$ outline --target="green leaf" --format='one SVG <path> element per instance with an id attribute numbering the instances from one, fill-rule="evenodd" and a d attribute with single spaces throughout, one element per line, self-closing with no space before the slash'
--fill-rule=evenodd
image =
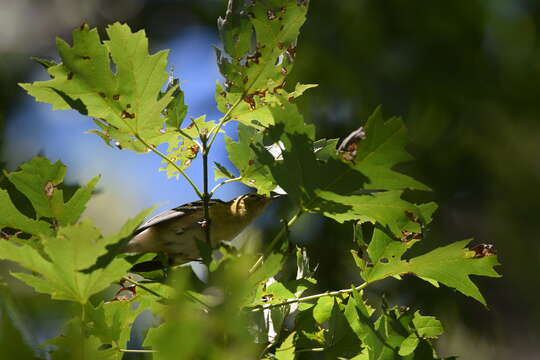
<path id="1" fill-rule="evenodd" d="M 314 149 L 317 159 L 322 161 L 326 161 L 330 158 L 335 156 L 337 144 L 339 139 L 320 139 L 313 142 Z"/>
<path id="2" fill-rule="evenodd" d="M 398 354 L 402 356 L 407 356 L 413 353 L 417 347 L 420 341 L 419 337 L 414 333 L 412 333 L 401 343 Z"/>
<path id="3" fill-rule="evenodd" d="M 90 200 L 93 190 L 96 184 L 100 178 L 100 176 L 96 176 L 91 180 L 84 186 L 79 188 L 75 193 L 65 204 L 63 210 L 62 216 L 59 220 L 59 223 L 62 225 L 75 223 L 81 216 L 84 211 L 86 207 L 86 203 Z"/>
<path id="4" fill-rule="evenodd" d="M 106 28 L 110 40 L 101 43 L 96 29 L 90 30 L 86 24 L 73 32 L 73 46 L 71 47 L 61 39 L 56 40 L 62 63 L 47 69 L 54 79 L 32 84 L 21 84 L 25 89 L 39 101 L 51 103 L 54 109 L 65 109 L 74 108 L 73 103 L 79 103 L 78 109 L 87 115 L 99 119 L 104 119 L 112 129 L 131 135 L 149 135 L 163 127 L 161 112 L 172 99 L 171 94 L 174 88 L 170 89 L 169 93 L 158 99 L 160 91 L 168 76 L 165 70 L 167 53 L 162 51 L 154 55 L 148 55 L 148 42 L 143 30 L 132 34 L 128 26 L 117 23 Z M 116 73 L 111 72 L 110 56 L 115 63 Z"/>
<path id="5" fill-rule="evenodd" d="M 128 26 L 117 23 L 108 26 L 107 30 L 108 40 L 102 42 L 96 29 L 90 29 L 86 24 L 73 32 L 73 46 L 69 46 L 65 41 L 58 39 L 56 43 L 63 63 L 46 68 L 53 79 L 20 85 L 39 101 L 52 104 L 54 109 L 74 109 L 92 118 L 99 129 L 90 131 L 98 135 L 109 145 L 138 152 L 144 152 L 161 144 L 168 143 L 168 152 L 173 161 L 182 169 L 186 169 L 197 154 L 193 147 L 197 144 L 183 130 L 179 129 L 187 111 L 178 80 L 170 82 L 165 93 L 160 92 L 169 77 L 166 71 L 168 51 L 161 51 L 151 56 L 148 52 L 148 40 L 143 30 L 133 33 Z M 169 176 L 175 175 L 177 170 L 173 165 L 167 163 L 165 168 Z M 111 71 L 111 59 L 113 60 L 115 71 Z"/>
<path id="6" fill-rule="evenodd" d="M 324 208 L 332 204 L 318 195 L 318 191 L 327 191 L 345 195 L 361 188 L 366 178 L 359 172 L 351 169 L 349 165 L 336 158 L 329 158 L 327 162 L 318 161 L 314 152 L 314 126 L 304 124 L 303 118 L 294 105 L 289 103 L 284 103 L 283 105 L 270 108 L 276 120 L 276 124 L 268 129 L 266 137 L 270 143 L 280 143 L 283 149 L 282 154 L 282 160 L 276 161 L 274 157 L 260 144 L 254 149 L 260 162 L 268 167 L 279 185 L 287 192 L 296 203 L 307 211 L 323 213 Z"/>
<path id="7" fill-rule="evenodd" d="M 59 161 L 53 164 L 48 159 L 41 157 L 35 157 L 30 161 L 21 165 L 21 170 L 10 173 L 5 173 L 6 177 L 14 184 L 16 188 L 28 198 L 32 204 L 38 217 L 55 218 L 60 225 L 74 224 L 77 221 L 84 210 L 86 205 L 100 176 L 94 178 L 86 185 L 78 189 L 68 202 L 64 203 L 64 199 L 63 190 L 59 188 L 63 181 L 67 170 L 66 166 Z"/>
<path id="8" fill-rule="evenodd" d="M 335 301 L 334 297 L 328 296 L 323 297 L 319 298 L 313 310 L 313 316 L 317 323 L 321 324 L 328 320 L 331 316 Z"/>
<path id="9" fill-rule="evenodd" d="M 105 246 L 114 240 L 118 241 L 124 234 L 120 233 L 104 239 L 89 220 L 59 228 L 57 237 L 47 236 L 42 238 L 43 250 L 48 258 L 43 257 L 38 251 L 27 245 L 16 245 L 4 240 L 0 241 L 0 259 L 15 261 L 24 268 L 31 270 L 34 274 L 22 273 L 14 273 L 13 275 L 34 288 L 38 292 L 49 294 L 54 299 L 69 300 L 85 304 L 90 296 L 104 289 L 125 275 L 131 265 L 123 259 L 114 259 L 108 266 L 85 275 L 79 271 L 94 264 L 98 256 L 104 252 Z"/>
<path id="10" fill-rule="evenodd" d="M 35 57 L 31 57 L 30 59 L 41 65 L 46 69 L 47 69 L 52 66 L 57 65 L 57 63 L 56 62 L 45 59 Z"/>
<path id="11" fill-rule="evenodd" d="M 85 323 L 79 318 L 74 318 L 67 323 L 66 328 L 63 334 L 47 342 L 46 345 L 53 345 L 57 349 L 52 351 L 52 359 L 55 360 L 93 359 L 98 360 L 120 360 L 123 354 L 114 348 L 108 348 L 102 349 L 102 342 L 95 335 L 86 336 L 83 331 Z"/>
<path id="12" fill-rule="evenodd" d="M 353 167 L 367 176 L 369 180 L 365 187 L 366 189 L 397 190 L 411 189 L 429 191 L 430 188 L 406 175 L 400 173 L 392 169 L 396 164 L 412 160 L 412 156 L 404 149 L 408 141 L 406 128 L 401 118 L 393 117 L 385 121 L 382 115 L 382 112 L 379 106 L 369 118 L 364 128 L 366 136 L 365 140 L 361 140 L 357 146 L 357 154 L 353 161 Z"/>
<path id="13" fill-rule="evenodd" d="M 88 324 L 87 329 L 88 333 L 100 339 L 101 343 L 109 345 L 117 350 L 126 348 L 129 340 L 133 323 L 137 317 L 146 308 L 137 303 L 136 307 L 131 301 L 111 301 L 106 303 L 101 303 L 96 307 L 88 303 L 85 308 L 85 313 Z"/>
<path id="14" fill-rule="evenodd" d="M 407 213 L 421 214 L 420 210 L 413 204 L 401 199 L 402 191 L 391 191 L 361 195 L 351 195 L 345 196 L 326 191 L 317 192 L 321 199 L 327 200 L 331 204 L 335 204 L 335 206 L 327 206 L 323 211 L 324 215 L 332 218 L 341 223 L 350 220 L 357 220 L 363 222 L 379 223 L 382 227 L 387 227 L 397 236 L 401 236 L 401 231 L 409 221 Z"/>
<path id="15" fill-rule="evenodd" d="M 215 179 L 216 181 L 222 178 L 232 179 L 236 177 L 225 167 L 225 166 L 220 163 L 216 162 L 214 162 L 215 166 L 214 170 L 215 174 Z"/>
<path id="16" fill-rule="evenodd" d="M 291 332 L 293 333 L 289 334 L 276 351 L 275 354 L 275 358 L 279 360 L 294 360 L 295 358 L 295 345 L 294 347 L 295 332 Z"/>
<path id="17" fill-rule="evenodd" d="M 25 323 L 24 319 L 26 314 L 20 310 L 28 310 L 19 307 L 16 301 L 7 288 L 0 288 L 0 296 L 0 358 L 5 359 L 15 358 L 32 360 L 39 359 L 36 355 L 39 344 L 37 340 L 33 334 L 31 322 Z"/>
<path id="18" fill-rule="evenodd" d="M 274 252 L 267 257 L 262 264 L 256 271 L 251 274 L 247 280 L 250 288 L 257 285 L 257 284 L 267 280 L 275 275 L 280 271 L 285 260 L 284 255 L 280 253 Z"/>
<path id="19" fill-rule="evenodd" d="M 271 0 L 262 2 L 231 4 L 224 19 L 220 19 L 219 24 L 220 36 L 224 44 L 224 49 L 228 56 L 221 50 L 216 48 L 219 68 L 226 80 L 224 88 L 217 83 L 216 100 L 219 110 L 230 115 L 234 119 L 246 125 L 261 128 L 273 123 L 272 115 L 268 110 L 268 104 L 277 100 L 272 93 L 283 87 L 285 79 L 292 69 L 296 52 L 296 41 L 301 27 L 305 21 L 308 1 L 302 2 L 279 0 Z M 287 98 L 294 99 L 313 85 L 299 85 Z M 252 40 L 252 32 L 255 36 L 255 41 Z"/>
<path id="20" fill-rule="evenodd" d="M 328 330 L 325 334 L 325 355 L 329 358 L 339 358 L 341 357 L 350 358 L 356 355 L 360 351 L 361 343 L 351 327 L 345 314 L 345 306 L 338 301 L 336 301 L 332 309 L 332 313 L 328 323 Z"/>
<path id="21" fill-rule="evenodd" d="M 7 227 L 14 228 L 33 235 L 52 235 L 53 233 L 49 223 L 41 220 L 34 220 L 27 217 L 18 211 L 18 210 L 12 203 L 7 191 L 0 189 L 0 229 Z"/>
<path id="22" fill-rule="evenodd" d="M 121 228 L 118 233 L 105 237 L 102 243 L 103 247 L 96 251 L 96 256 L 90 267 L 80 269 L 81 273 L 89 274 L 97 270 L 106 268 L 108 266 L 115 260 L 116 256 L 122 253 L 127 243 L 131 238 L 134 231 L 153 210 L 155 210 L 156 206 L 154 206 L 142 211 L 134 217 L 126 221 Z"/>
<path id="23" fill-rule="evenodd" d="M 241 182 L 248 186 L 256 188 L 259 193 L 267 195 L 276 188 L 277 184 L 270 172 L 267 166 L 260 162 L 253 147 L 262 146 L 263 134 L 254 129 L 239 123 L 238 130 L 238 141 L 236 142 L 228 137 L 225 138 L 226 148 L 229 155 L 229 159 L 239 171 L 242 178 Z"/>
<path id="24" fill-rule="evenodd" d="M 67 168 L 59 161 L 53 164 L 48 159 L 41 157 L 35 157 L 30 161 L 21 165 L 21 170 L 10 173 L 5 173 L 6 177 L 14 184 L 16 188 L 30 200 L 39 218 L 40 217 L 56 218 L 61 214 L 64 202 L 63 199 L 63 192 L 56 187 L 62 183 L 67 170 Z"/>
<path id="25" fill-rule="evenodd" d="M 412 321 L 418 333 L 418 335 L 424 338 L 436 338 L 443 334 L 444 330 L 441 322 L 432 316 L 422 316 L 418 310 L 414 315 Z"/>
<path id="26" fill-rule="evenodd" d="M 168 84 L 168 90 L 173 89 L 172 98 L 171 102 L 167 106 L 165 110 L 167 117 L 166 121 L 167 125 L 174 129 L 180 129 L 181 125 L 185 118 L 188 110 L 188 108 L 184 101 L 184 92 L 180 88 L 180 84 L 178 79 L 174 79 L 173 81 Z"/>
<path id="27" fill-rule="evenodd" d="M 161 143 L 168 142 L 169 144 L 167 151 L 168 158 L 176 164 L 175 166 L 166 160 L 162 160 L 163 167 L 159 171 L 166 171 L 168 177 L 179 176 L 179 172 L 176 165 L 183 170 L 189 167 L 192 162 L 197 156 L 201 149 L 201 145 L 196 139 L 203 133 L 207 134 L 218 124 L 213 120 L 206 121 L 206 114 L 196 118 L 192 118 L 189 125 L 179 130 L 175 128 L 165 130 L 161 130 L 162 135 L 158 136 L 152 140 L 156 143 Z"/>
<path id="28" fill-rule="evenodd" d="M 474 283 L 470 280 L 470 275 L 474 275 L 494 277 L 501 277 L 492 267 L 499 265 L 496 256 L 492 255 L 481 257 L 475 257 L 475 252 L 465 247 L 471 240 L 463 240 L 431 251 L 423 255 L 407 260 L 402 259 L 403 254 L 412 245 L 405 242 L 396 241 L 390 238 L 381 230 L 375 229 L 373 238 L 368 249 L 369 254 L 374 266 L 363 272 L 362 277 L 368 282 L 374 282 L 388 277 L 406 274 L 412 274 L 431 283 L 438 282 L 456 289 L 465 295 L 469 296 L 486 305 L 486 301 Z"/>

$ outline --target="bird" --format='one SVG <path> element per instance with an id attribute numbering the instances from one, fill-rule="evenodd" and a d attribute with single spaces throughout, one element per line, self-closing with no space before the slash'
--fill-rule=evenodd
<path id="1" fill-rule="evenodd" d="M 125 246 L 124 252 L 133 254 L 156 253 L 164 253 L 176 265 L 202 258 L 201 257 L 199 241 L 205 241 L 206 237 L 203 219 L 204 215 L 204 206 L 203 201 L 195 201 L 177 207 L 159 214 L 153 217 L 139 226 Z M 271 201 L 281 196 L 275 195 L 268 197 L 257 194 L 245 194 L 227 202 L 216 199 L 209 200 L 210 234 L 210 245 L 213 249 L 223 241 L 231 241 L 257 218 L 262 214 Z"/>

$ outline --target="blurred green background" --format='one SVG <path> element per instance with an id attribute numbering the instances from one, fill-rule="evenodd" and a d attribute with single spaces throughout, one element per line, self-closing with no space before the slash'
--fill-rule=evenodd
<path id="1" fill-rule="evenodd" d="M 410 130 L 411 150 L 418 161 L 402 166 L 403 170 L 430 185 L 440 207 L 423 247 L 430 248 L 473 236 L 477 243 L 494 243 L 500 256 L 502 279 L 481 279 L 477 281 L 490 306 L 490 310 L 446 288 L 437 289 L 411 278 L 401 282 L 389 280 L 372 291 L 386 294 L 391 302 L 417 307 L 444 320 L 446 334 L 439 343 L 441 355 L 460 355 L 462 359 L 537 359 L 540 355 L 539 334 L 540 306 L 536 299 L 539 294 L 540 174 L 540 31 L 540 2 L 531 0 L 460 0 L 446 1 L 365 0 L 313 1 L 300 39 L 296 67 L 288 82 L 319 83 L 300 103 L 308 122 L 316 123 L 319 137 L 342 137 L 360 125 L 380 103 L 386 116 L 402 115 Z M 157 168 L 160 160 L 153 158 L 128 168 L 113 154 L 119 151 L 105 148 L 97 141 L 81 151 L 72 145 L 62 151 L 69 160 L 49 149 L 52 144 L 63 144 L 74 132 L 56 133 L 40 136 L 46 124 L 31 113 L 21 116 L 33 102 L 16 84 L 42 78 L 44 73 L 29 60 L 29 56 L 54 57 L 54 36 L 70 40 L 70 31 L 84 22 L 101 27 L 116 20 L 128 22 L 134 29 L 145 28 L 155 52 L 189 31 L 211 53 L 211 44 L 217 44 L 216 18 L 225 12 L 226 1 L 106 0 L 0 0 L 0 161 L 7 162 L 10 168 L 40 152 L 66 161 L 75 172 L 90 171 L 86 177 L 72 177 L 76 182 L 99 171 L 105 175 L 100 192 L 87 211 L 103 227 L 115 230 L 125 219 L 151 203 L 167 200 L 177 201 L 189 199 L 162 191 L 179 186 L 156 172 L 158 178 L 142 179 Z M 302 221 L 295 239 L 306 242 L 319 265 L 320 288 L 339 289 L 357 279 L 347 251 L 352 230 L 314 216 Z M 38 343 L 56 334 L 63 303 L 45 301 L 21 285 L 12 291 L 17 294 L 17 304 L 28 319 L 39 320 L 40 328 L 29 331 Z M 175 69 L 175 76 L 205 77 L 216 68 L 199 67 L 195 64 Z M 77 165 L 77 154 L 90 155 L 98 145 L 101 163 Z M 201 110 L 212 114 L 212 91 L 201 90 Z M 188 41 L 175 56 L 192 58 Z M 244 190 L 235 188 L 222 196 L 229 197 Z M 220 77 L 212 75 L 210 89 Z M 50 106 L 40 107 L 41 111 L 50 111 Z M 113 181 L 116 175 L 123 176 L 121 181 Z M 133 199 L 136 192 L 144 200 Z"/>

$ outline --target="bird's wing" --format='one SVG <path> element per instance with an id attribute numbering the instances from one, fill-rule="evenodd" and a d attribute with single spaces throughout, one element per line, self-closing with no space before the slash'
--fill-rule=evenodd
<path id="1" fill-rule="evenodd" d="M 200 209 L 202 209 L 203 205 L 202 201 L 197 201 L 182 205 L 167 211 L 161 213 L 153 217 L 142 224 L 136 229 L 135 234 L 139 233 L 150 227 L 166 222 L 172 219 L 176 219 L 183 216 L 190 214 Z M 214 203 L 224 203 L 220 200 L 215 200 L 214 199 L 210 200 L 210 206 Z"/>

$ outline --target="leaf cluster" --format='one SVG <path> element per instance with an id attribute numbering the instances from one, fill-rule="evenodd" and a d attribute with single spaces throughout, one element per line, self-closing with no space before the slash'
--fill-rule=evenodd
<path id="1" fill-rule="evenodd" d="M 216 50 L 218 64 L 225 81 L 216 85 L 216 106 L 224 114 L 221 119 L 207 121 L 203 115 L 183 126 L 187 110 L 178 79 L 167 81 L 167 51 L 149 55 L 145 31 L 132 32 L 128 26 L 116 23 L 107 27 L 108 40 L 100 40 L 97 30 L 85 25 L 73 32 L 73 46 L 57 39 L 61 63 L 42 62 L 52 79 L 21 86 L 37 100 L 51 104 L 54 109 L 73 109 L 93 119 L 98 128 L 92 131 L 112 146 L 141 153 L 150 151 L 160 156 L 168 176 L 183 175 L 206 205 L 214 192 L 207 189 L 207 154 L 225 122 L 238 121 L 238 140 L 226 136 L 226 149 L 235 170 L 216 163 L 215 178 L 224 180 L 218 186 L 237 180 L 266 196 L 275 191 L 286 193 L 296 212 L 263 253 L 251 250 L 247 244 L 240 248 L 224 244 L 219 249 L 201 248 L 207 271 L 204 281 L 195 276 L 190 267 L 179 267 L 138 274 L 136 280 L 128 274 L 133 262 L 153 258 L 154 254 L 135 259 L 116 253 L 107 263 L 96 266 L 97 258 L 107 256 L 130 236 L 151 208 L 130 220 L 114 235 L 103 236 L 88 218 L 79 220 L 99 178 L 64 195 L 66 166 L 38 157 L 13 172 L 5 172 L 0 191 L 0 259 L 16 262 L 30 272 L 17 272 L 12 275 L 50 298 L 75 303 L 81 311 L 64 325 L 64 335 L 49 341 L 54 359 L 102 358 L 119 360 L 126 351 L 134 320 L 147 309 L 156 319 L 139 350 L 156 359 L 197 358 L 219 359 L 238 358 L 293 359 L 310 352 L 324 353 L 327 358 L 376 359 L 439 359 L 432 342 L 444 332 L 439 320 L 406 307 L 389 307 L 383 297 L 380 310 L 369 305 L 363 289 L 378 281 L 416 276 L 435 286 L 443 284 L 486 305 L 486 301 L 470 275 L 496 277 L 497 258 L 489 246 L 468 248 L 468 239 L 412 257 L 406 252 L 426 237 L 436 204 L 410 202 L 409 191 L 431 191 L 426 185 L 396 170 L 396 166 L 413 158 L 406 150 L 407 136 L 403 121 L 396 117 L 385 119 L 380 108 L 341 141 L 317 137 L 315 126 L 306 124 L 294 101 L 316 85 L 286 84 L 296 58 L 298 35 L 306 19 L 308 0 L 259 0 L 255 1 L 230 1 L 225 16 L 217 21 L 223 48 Z M 361 283 L 346 289 L 317 293 L 317 272 L 305 249 L 287 241 L 288 230 L 305 213 L 317 213 L 354 228 L 354 238 L 331 241 L 348 241 Z M 204 191 L 200 191 L 184 171 L 201 151 L 204 163 Z M 22 210 L 20 198 L 25 198 L 27 210 Z"/>

